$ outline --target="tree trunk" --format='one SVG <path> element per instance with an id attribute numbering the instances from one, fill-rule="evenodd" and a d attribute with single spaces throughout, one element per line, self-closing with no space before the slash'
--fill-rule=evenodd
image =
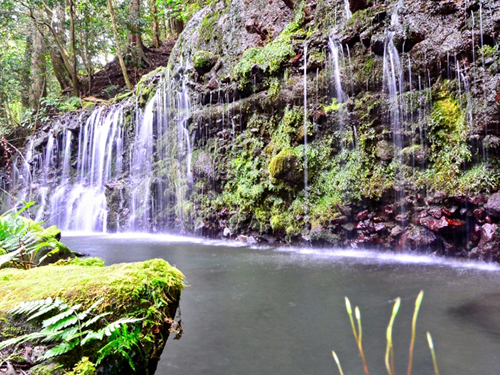
<path id="1" fill-rule="evenodd" d="M 153 21 L 152 26 L 153 44 L 155 48 L 159 48 L 160 44 L 160 31 L 158 19 L 158 11 L 157 7 L 156 0 L 152 0 L 151 8 L 152 10 L 152 19 Z"/>
<path id="2" fill-rule="evenodd" d="M 71 82 L 68 77 L 68 73 L 63 60 L 59 51 L 57 48 L 50 48 L 49 52 L 51 60 L 53 71 L 56 78 L 59 83 L 60 87 L 63 92 L 67 90 L 71 87 Z"/>
<path id="3" fill-rule="evenodd" d="M 33 47 L 32 60 L 31 58 L 32 66 L 31 70 L 32 80 L 30 106 L 33 112 L 38 112 L 40 108 L 40 99 L 46 95 L 46 71 L 45 48 L 44 38 L 42 34 L 35 25 L 33 25 L 32 32 Z"/>
<path id="4" fill-rule="evenodd" d="M 28 33 L 26 40 L 26 45 L 24 53 L 24 58 L 22 74 L 21 96 L 21 100 L 23 108 L 30 108 L 30 103 L 29 96 L 30 98 L 31 77 L 30 70 L 31 66 L 31 62 L 33 50 L 32 46 L 33 44 L 32 33 Z"/>
<path id="5" fill-rule="evenodd" d="M 72 77 L 73 95 L 77 97 L 79 96 L 79 83 L 77 73 L 77 57 L 76 48 L 75 27 L 75 23 L 74 4 L 73 0 L 67 0 L 67 4 L 69 9 L 70 15 L 70 37 L 71 51 L 73 58 L 71 75 Z"/>
<path id="6" fill-rule="evenodd" d="M 147 64 L 147 60 L 144 51 L 144 47 L 142 39 L 141 34 L 140 26 L 138 21 L 140 20 L 140 0 L 131 0 L 129 10 L 133 20 L 135 20 L 138 22 L 134 22 L 131 28 L 129 36 L 129 49 L 133 60 L 137 67 L 141 66 L 143 62 Z"/>
<path id="7" fill-rule="evenodd" d="M 107 0 L 109 13 L 111 18 L 113 30 L 115 38 L 116 47 L 117 53 L 121 68 L 127 88 L 132 91 L 132 86 L 129 79 L 126 68 L 121 51 L 120 46 L 119 36 L 116 23 L 113 9 L 112 0 Z"/>
<path id="8" fill-rule="evenodd" d="M 69 74 L 72 79 L 74 91 L 78 89 L 79 84 L 76 70 L 74 68 L 70 60 L 68 53 L 64 47 L 62 40 L 59 36 L 59 34 L 54 27 L 54 21 L 57 17 L 54 11 L 47 8 L 47 11 L 52 18 L 51 23 L 49 23 L 40 18 L 38 18 L 33 9 L 26 5 L 22 3 L 20 3 L 24 6 L 29 10 L 29 15 L 32 20 L 39 25 L 43 25 L 48 28 L 53 37 L 65 66 Z"/>

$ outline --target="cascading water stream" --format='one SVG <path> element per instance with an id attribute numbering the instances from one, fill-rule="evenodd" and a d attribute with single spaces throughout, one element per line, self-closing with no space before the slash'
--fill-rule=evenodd
<path id="1" fill-rule="evenodd" d="M 402 152 L 404 145 L 404 123 L 403 118 L 404 108 L 400 96 L 403 92 L 403 72 L 398 51 L 394 45 L 395 30 L 400 28 L 398 11 L 404 5 L 401 0 L 395 6 L 391 18 L 391 26 L 387 33 L 386 41 L 384 45 L 383 70 L 383 81 L 388 94 L 389 114 L 389 119 L 392 131 L 393 149 L 393 157 L 396 164 L 395 177 L 395 181 L 403 182 L 402 169 Z M 405 216 L 404 209 L 404 205 L 402 201 L 404 197 L 404 182 L 403 185 L 396 188 L 396 203 L 401 205 L 401 218 L 403 218 L 403 225 Z"/>
<path id="2" fill-rule="evenodd" d="M 305 210 L 307 216 L 309 211 L 309 207 L 308 176 L 308 158 L 307 154 L 308 150 L 308 132 L 307 109 L 307 44 L 308 43 L 304 42 L 304 59 L 303 74 L 304 96 L 304 126 L 303 124 L 304 132 L 304 183 L 305 205 Z"/>

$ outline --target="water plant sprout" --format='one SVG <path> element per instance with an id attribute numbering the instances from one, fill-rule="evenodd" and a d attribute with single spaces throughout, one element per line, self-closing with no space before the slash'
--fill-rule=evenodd
<path id="1" fill-rule="evenodd" d="M 392 330 L 395 318 L 399 310 L 401 300 L 398 296 L 395 301 L 393 308 L 392 313 L 386 332 L 387 343 L 385 357 L 385 365 L 389 375 L 395 375 L 394 350 L 392 339 Z M 355 306 L 355 315 L 357 322 L 357 330 L 353 317 L 351 304 L 348 298 L 345 297 L 346 308 L 350 321 L 354 337 L 360 353 L 363 364 L 365 374 L 369 375 L 369 372 L 364 352 L 362 346 L 362 333 L 361 316 L 359 308 Z M 422 301 L 424 292 L 421 290 L 416 299 L 414 312 L 412 322 L 412 327 L 407 375 L 411 375 L 412 371 L 414 346 L 416 334 L 416 325 L 418 314 Z M 435 351 L 431 335 L 427 331 L 427 338 L 432 357 L 435 375 L 439 375 Z M 331 352 L 337 365 L 340 375 L 344 375 L 339 359 L 335 351 Z"/>

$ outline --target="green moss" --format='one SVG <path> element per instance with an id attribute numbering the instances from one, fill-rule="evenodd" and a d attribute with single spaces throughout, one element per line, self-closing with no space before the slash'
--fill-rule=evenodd
<path id="1" fill-rule="evenodd" d="M 295 54 L 292 43 L 293 35 L 301 29 L 297 22 L 291 21 L 285 28 L 279 36 L 263 47 L 257 48 L 250 48 L 245 51 L 241 59 L 236 65 L 233 70 L 233 78 L 240 81 L 240 87 L 245 85 L 250 82 L 250 73 L 253 66 L 258 65 L 261 70 L 266 74 L 271 76 L 277 74 L 282 68 L 285 62 L 289 61 Z"/>
<path id="2" fill-rule="evenodd" d="M 147 289 L 154 286 L 163 286 L 174 295 L 178 294 L 183 287 L 184 278 L 181 272 L 162 260 L 154 259 L 142 263 L 122 264 L 113 265 L 108 267 L 96 266 L 85 266 L 70 264 L 63 267 L 52 265 L 32 269 L 28 271 L 9 269 L 0 270 L 0 311 L 7 311 L 22 301 L 30 301 L 59 296 L 71 304 L 82 303 L 87 306 L 102 296 L 106 296 L 109 305 L 103 304 L 102 308 L 112 306 L 116 314 L 125 311 L 128 305 L 139 302 L 137 298 Z"/>
<path id="3" fill-rule="evenodd" d="M 468 132 L 464 116 L 457 101 L 450 93 L 448 89 L 450 83 L 445 81 L 433 94 L 435 98 L 433 105 L 431 116 L 431 122 L 428 128 L 428 137 L 430 145 L 432 167 L 421 175 L 417 181 L 420 185 L 423 181 L 432 189 L 440 190 L 451 193 L 458 188 L 458 180 L 462 172 L 462 164 L 470 160 L 472 155 L 467 144 L 467 136 Z"/>
<path id="4" fill-rule="evenodd" d="M 50 363 L 46 364 L 40 364 L 30 368 L 30 374 L 33 375 L 51 375 L 64 374 L 65 372 L 63 369 L 64 366 L 60 364 L 54 363 Z"/>
<path id="5" fill-rule="evenodd" d="M 338 102 L 337 98 L 332 98 L 332 103 L 328 106 L 323 106 L 323 110 L 326 114 L 327 113 L 331 111 L 338 111 L 340 107 L 340 106 L 338 103 Z"/>
<path id="6" fill-rule="evenodd" d="M 297 158 L 293 151 L 289 149 L 285 149 L 275 156 L 271 160 L 268 167 L 270 177 L 278 179 L 282 177 L 287 172 L 291 165 L 297 164 Z"/>
<path id="7" fill-rule="evenodd" d="M 57 261 L 59 262 L 54 263 L 54 265 L 65 265 L 63 266 L 70 265 L 86 266 L 91 267 L 104 267 L 105 263 L 103 259 L 99 258 L 89 257 L 91 258 L 75 258 L 63 260 Z"/>
<path id="8" fill-rule="evenodd" d="M 268 90 L 267 94 L 269 99 L 273 101 L 279 98 L 279 96 L 281 88 L 281 83 L 279 78 L 275 77 L 273 77 L 268 84 Z"/>
<path id="9" fill-rule="evenodd" d="M 198 70 L 208 71 L 209 70 L 213 67 L 215 63 L 217 58 L 216 57 L 212 52 L 208 51 L 199 50 L 194 53 L 193 58 L 193 63 L 194 67 Z"/>
<path id="10" fill-rule="evenodd" d="M 75 366 L 72 371 L 68 372 L 67 375 L 93 375 L 95 374 L 96 368 L 94 363 L 90 361 L 88 357 L 83 357 Z"/>

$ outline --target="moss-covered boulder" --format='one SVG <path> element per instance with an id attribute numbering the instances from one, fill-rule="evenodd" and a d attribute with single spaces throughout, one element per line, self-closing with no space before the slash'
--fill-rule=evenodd
<path id="1" fill-rule="evenodd" d="M 272 178 L 296 184 L 303 182 L 303 174 L 301 170 L 301 163 L 297 157 L 292 150 L 283 150 L 272 158 L 269 164 L 269 173 Z"/>
<path id="2" fill-rule="evenodd" d="M 66 262 L 28 270 L 6 269 L 0 271 L 0 341 L 41 329 L 40 323 L 35 320 L 28 323 L 25 316 L 11 316 L 8 311 L 22 302 L 38 301 L 50 297 L 58 297 L 71 306 L 82 304 L 81 310 L 87 309 L 102 297 L 103 301 L 97 308 L 94 314 L 109 313 L 105 318 L 96 322 L 97 326 L 90 326 L 96 330 L 111 322 L 127 317 L 142 319 L 136 323 L 141 344 L 133 348 L 129 354 L 136 371 L 132 371 L 127 358 L 116 354 L 105 358 L 98 366 L 98 371 L 110 374 L 153 374 L 170 332 L 176 324 L 174 320 L 184 282 L 183 274 L 163 260 L 155 259 L 139 263 L 121 264 L 104 267 L 103 261 L 94 259 L 86 260 L 77 258 Z M 38 364 L 37 369 L 38 373 L 43 373 L 45 366 L 61 368 L 51 374 L 63 373 L 74 368 L 85 357 L 95 364 L 99 352 L 110 340 L 105 336 L 102 340 L 95 340 L 82 346 L 78 345 L 67 354 L 57 357 L 51 361 Z M 25 348 L 17 348 L 23 353 L 39 344 L 34 342 L 25 344 Z"/>

